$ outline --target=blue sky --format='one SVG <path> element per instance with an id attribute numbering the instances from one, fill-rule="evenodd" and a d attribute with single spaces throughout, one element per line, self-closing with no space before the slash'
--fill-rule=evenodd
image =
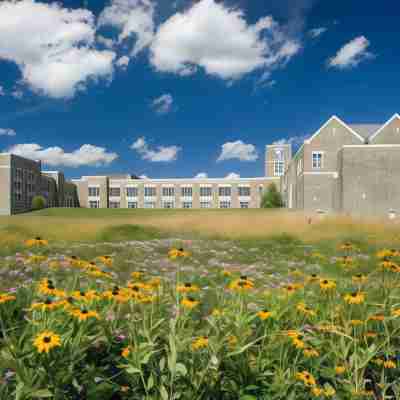
<path id="1" fill-rule="evenodd" d="M 233 172 L 243 177 L 263 176 L 264 145 L 283 139 L 297 143 L 305 135 L 310 135 L 334 113 L 348 123 L 383 123 L 400 110 L 399 66 L 400 62 L 398 16 L 400 12 L 400 3 L 384 0 L 379 2 L 351 1 L 273 0 L 269 1 L 161 0 L 65 1 L 58 3 L 28 0 L 13 3 L 6 0 L 0 4 L 0 150 L 43 159 L 46 169 L 61 169 L 70 177 L 93 174 L 133 173 L 153 178 L 174 177 L 191 177 L 204 172 L 210 177 L 221 177 Z"/>

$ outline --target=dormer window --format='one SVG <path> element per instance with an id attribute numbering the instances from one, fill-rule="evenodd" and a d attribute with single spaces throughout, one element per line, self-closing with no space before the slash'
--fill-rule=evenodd
<path id="1" fill-rule="evenodd" d="M 312 168 L 315 169 L 322 169 L 323 167 L 323 152 L 317 151 L 313 152 L 312 153 Z"/>

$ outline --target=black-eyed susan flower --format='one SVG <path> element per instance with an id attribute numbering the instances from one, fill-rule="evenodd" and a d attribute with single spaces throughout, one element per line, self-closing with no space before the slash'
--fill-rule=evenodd
<path id="1" fill-rule="evenodd" d="M 57 290 L 52 280 L 50 280 L 46 278 L 43 278 L 39 283 L 38 288 L 38 292 L 43 295 L 50 296 L 57 296 L 61 297 L 60 295 L 65 292 Z"/>
<path id="2" fill-rule="evenodd" d="M 107 255 L 101 255 L 103 256 L 99 256 L 98 259 L 100 262 L 109 267 L 111 267 L 113 263 L 113 260 L 111 256 Z"/>
<path id="3" fill-rule="evenodd" d="M 144 274 L 144 272 L 142 271 L 134 271 L 131 273 L 131 277 L 136 280 L 139 280 L 143 278 Z"/>
<path id="4" fill-rule="evenodd" d="M 233 280 L 229 285 L 229 289 L 233 291 L 237 291 L 239 292 L 246 291 L 250 290 L 254 288 L 254 284 L 252 280 L 244 276 L 241 277 L 241 278 Z"/>
<path id="5" fill-rule="evenodd" d="M 131 353 L 131 348 L 132 347 L 128 346 L 124 348 L 123 349 L 121 353 L 121 356 L 124 358 L 128 358 Z"/>
<path id="6" fill-rule="evenodd" d="M 189 282 L 186 282 L 186 283 L 179 285 L 178 285 L 176 289 L 178 291 L 176 292 L 183 293 L 197 292 L 200 290 L 198 286 L 193 284 Z"/>
<path id="7" fill-rule="evenodd" d="M 346 242 L 344 243 L 339 246 L 339 250 L 346 251 L 350 251 L 355 249 L 355 246 L 350 242 Z"/>
<path id="8" fill-rule="evenodd" d="M 70 310 L 70 314 L 76 318 L 80 321 L 85 321 L 91 318 L 98 319 L 100 318 L 98 313 L 96 311 L 92 311 L 84 309 L 83 310 L 76 308 L 78 309 L 74 309 Z"/>
<path id="9" fill-rule="evenodd" d="M 318 274 L 314 273 L 310 275 L 307 279 L 307 281 L 311 283 L 318 282 L 320 278 L 319 278 Z"/>
<path id="10" fill-rule="evenodd" d="M 322 388 L 318 386 L 314 386 L 313 388 L 312 386 L 311 392 L 314 396 L 318 397 L 322 395 L 323 395 L 324 391 L 323 388 Z"/>
<path id="11" fill-rule="evenodd" d="M 315 349 L 311 347 L 306 347 L 304 348 L 303 349 L 303 353 L 306 358 L 314 358 L 319 356 L 319 352 Z"/>
<path id="12" fill-rule="evenodd" d="M 199 305 L 200 303 L 199 301 L 191 297 L 185 297 L 181 300 L 181 304 L 184 308 L 188 309 L 192 309 Z"/>
<path id="13" fill-rule="evenodd" d="M 350 294 L 346 294 L 344 297 L 345 302 L 349 304 L 361 304 L 365 301 L 365 297 L 364 293 L 360 292 L 354 292 Z"/>
<path id="14" fill-rule="evenodd" d="M 386 249 L 382 249 L 377 252 L 376 255 L 377 258 L 382 259 L 389 258 L 393 256 L 393 251 L 385 248 Z"/>
<path id="15" fill-rule="evenodd" d="M 201 336 L 192 341 L 192 346 L 191 344 L 192 350 L 197 350 L 208 347 L 209 341 L 209 340 L 207 336 Z"/>
<path id="16" fill-rule="evenodd" d="M 34 345 L 37 349 L 38 353 L 43 353 L 43 352 L 47 353 L 54 348 L 57 347 L 61 346 L 61 340 L 60 336 L 51 331 L 44 331 L 36 336 L 33 342 Z"/>
<path id="17" fill-rule="evenodd" d="M 296 309 L 302 313 L 303 314 L 307 316 L 311 316 L 312 317 L 316 316 L 316 312 L 312 309 L 310 307 L 306 306 L 306 304 L 302 302 L 301 302 L 297 304 Z"/>
<path id="18" fill-rule="evenodd" d="M 62 302 L 54 301 L 51 299 L 47 299 L 43 302 L 39 302 L 33 303 L 32 304 L 30 308 L 32 310 L 42 310 L 40 311 L 54 310 L 54 309 L 59 307 L 63 304 Z"/>
<path id="19" fill-rule="evenodd" d="M 74 291 L 71 293 L 71 297 L 76 300 L 79 301 L 87 302 L 100 299 L 100 297 L 95 290 L 86 290 L 88 291 L 80 290 L 76 290 L 78 291 Z"/>
<path id="20" fill-rule="evenodd" d="M 304 385 L 308 387 L 311 387 L 316 385 L 316 381 L 313 375 L 307 371 L 304 371 L 296 373 L 296 379 L 303 382 Z"/>
<path id="21" fill-rule="evenodd" d="M 336 287 L 336 283 L 334 280 L 328 279 L 320 279 L 319 283 L 321 291 L 327 291 L 334 290 Z"/>
<path id="22" fill-rule="evenodd" d="M 392 316 L 396 317 L 400 317 L 400 309 L 396 309 L 392 310 L 391 315 L 392 313 Z"/>
<path id="23" fill-rule="evenodd" d="M 266 309 L 265 309 L 258 312 L 257 315 L 261 320 L 265 320 L 273 317 L 273 312 L 270 311 Z"/>
<path id="24" fill-rule="evenodd" d="M 396 363 L 394 361 L 390 360 L 387 360 L 383 362 L 383 367 L 386 369 L 392 369 L 396 368 Z"/>
<path id="25" fill-rule="evenodd" d="M 342 375 L 346 370 L 345 366 L 341 365 L 339 365 L 335 367 L 335 371 L 336 375 Z"/>
<path id="26" fill-rule="evenodd" d="M 26 240 L 24 243 L 27 247 L 42 246 L 46 246 L 48 245 L 48 241 L 38 236 L 34 238 Z"/>
<path id="27" fill-rule="evenodd" d="M 16 296 L 7 294 L 1 294 L 0 292 L 0 304 L 1 304 L 16 300 Z"/>

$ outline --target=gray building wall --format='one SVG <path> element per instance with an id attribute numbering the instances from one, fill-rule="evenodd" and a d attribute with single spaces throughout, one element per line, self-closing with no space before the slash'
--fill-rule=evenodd
<path id="1" fill-rule="evenodd" d="M 392 119 L 388 121 L 388 123 L 383 126 L 376 134 L 371 137 L 370 144 L 400 144 L 400 117 L 396 114 Z"/>

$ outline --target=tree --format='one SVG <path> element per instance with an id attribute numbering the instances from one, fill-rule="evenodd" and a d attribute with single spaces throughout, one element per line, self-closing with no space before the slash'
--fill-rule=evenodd
<path id="1" fill-rule="evenodd" d="M 279 191 L 278 191 L 275 183 L 271 183 L 263 194 L 261 202 L 261 208 L 278 208 L 283 207 L 283 202 L 282 197 Z"/>
<path id="2" fill-rule="evenodd" d="M 34 196 L 32 200 L 32 209 L 37 210 L 38 210 L 42 209 L 46 207 L 46 201 L 44 197 L 40 195 L 36 195 L 38 196 Z"/>

